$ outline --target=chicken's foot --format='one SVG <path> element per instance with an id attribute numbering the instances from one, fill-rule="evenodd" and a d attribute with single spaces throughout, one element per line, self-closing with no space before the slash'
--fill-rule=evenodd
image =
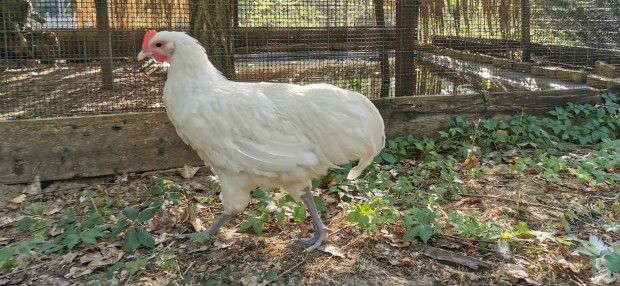
<path id="1" fill-rule="evenodd" d="M 322 242 L 327 236 L 328 232 L 330 231 L 323 223 L 320 217 L 313 198 L 310 188 L 307 188 L 304 194 L 301 198 L 304 202 L 306 204 L 307 208 L 311 215 L 313 222 L 315 234 L 313 237 L 305 238 L 301 238 L 297 240 L 302 244 L 311 245 L 305 249 L 305 252 L 309 252 L 314 250 L 321 246 Z"/>
<path id="2" fill-rule="evenodd" d="M 226 223 L 231 216 L 230 214 L 223 213 L 212 225 L 202 232 L 204 234 L 207 236 L 211 237 L 215 235 L 224 223 Z M 177 235 L 177 238 L 193 238 L 196 234 L 197 233 L 192 233 L 190 234 L 183 234 Z"/>

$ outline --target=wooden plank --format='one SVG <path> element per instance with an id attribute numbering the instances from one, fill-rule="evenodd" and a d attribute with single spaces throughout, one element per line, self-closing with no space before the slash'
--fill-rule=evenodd
<path id="1" fill-rule="evenodd" d="M 620 52 L 612 50 L 587 47 L 579 47 L 562 45 L 546 44 L 530 42 L 528 46 L 530 53 L 542 57 L 550 63 L 561 66 L 571 68 L 579 67 L 594 68 L 596 61 L 605 61 L 611 64 L 616 65 L 620 64 Z M 476 38 L 472 37 L 444 36 L 432 36 L 432 43 L 436 46 L 479 53 L 484 53 L 494 55 L 505 56 L 507 51 L 517 51 L 523 49 L 524 47 L 521 41 L 502 39 Z"/>
<path id="2" fill-rule="evenodd" d="M 3 139 L 0 143 L 0 184 L 9 184 L 30 182 L 34 173 L 40 174 L 42 181 L 96 176 L 120 173 L 172 168 L 181 166 L 185 163 L 196 165 L 202 163 L 194 152 L 180 140 L 165 113 L 151 113 L 123 114 L 72 118 L 5 121 L 0 122 L 0 134 L 3 134 Z"/>
<path id="3" fill-rule="evenodd" d="M 563 106 L 570 102 L 577 104 L 596 104 L 600 103 L 600 98 L 598 92 L 592 89 L 580 89 L 572 90 L 541 91 L 522 91 L 506 93 L 492 93 L 484 97 L 489 112 L 502 112 L 516 115 L 522 111 L 525 111 L 530 114 L 539 116 L 546 115 L 546 112 L 558 106 Z"/>
<path id="4" fill-rule="evenodd" d="M 378 99 L 373 101 L 382 114 L 386 128 L 386 136 L 389 138 L 411 134 L 418 138 L 435 136 L 436 132 L 444 127 L 445 120 L 455 114 L 466 114 L 485 113 L 483 97 L 479 95 L 463 95 L 461 96 L 415 96 L 392 98 L 385 100 Z"/>
<path id="5" fill-rule="evenodd" d="M 197 165 L 202 164 L 195 152 L 180 140 L 164 112 L 152 112 L 55 119 L 0 121 L 0 132 L 3 136 L 0 146 L 0 184 L 28 183 L 35 173 L 40 174 L 42 181 L 106 175 L 128 172 L 136 172 L 180 167 L 184 164 Z M 522 112 L 534 115 L 543 115 L 548 111 L 571 102 L 596 104 L 600 102 L 599 94 L 593 89 L 498 93 L 448 96 L 422 96 L 374 99 L 373 103 L 377 106 L 385 120 L 387 138 L 412 134 L 416 137 L 437 137 L 437 131 L 446 129 L 445 120 L 460 114 L 468 119 L 495 117 L 506 118 L 517 116 Z"/>
<path id="6" fill-rule="evenodd" d="M 426 137 L 437 138 L 437 131 L 447 129 L 446 120 L 457 115 L 462 115 L 467 119 L 490 118 L 511 118 L 519 115 L 523 112 L 537 116 L 543 116 L 558 106 L 563 106 L 570 102 L 578 104 L 595 104 L 600 103 L 600 97 L 597 91 L 590 89 L 576 89 L 572 90 L 526 91 L 448 96 L 415 96 L 373 100 L 383 117 L 386 125 L 386 134 L 388 138 L 413 134 L 416 138 Z"/>

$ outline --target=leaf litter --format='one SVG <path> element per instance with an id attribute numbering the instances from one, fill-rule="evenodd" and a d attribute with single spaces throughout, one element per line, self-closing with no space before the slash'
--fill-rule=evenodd
<path id="1" fill-rule="evenodd" d="M 150 197 L 145 190 L 152 185 L 152 177 L 159 177 L 180 185 L 186 198 L 179 205 L 163 205 L 164 211 L 156 214 L 148 223 L 148 230 L 154 238 L 154 249 L 138 248 L 132 255 L 122 250 L 122 233 L 114 240 L 100 242 L 96 245 L 83 244 L 63 254 L 50 253 L 35 247 L 17 255 L 13 266 L 0 269 L 0 285 L 38 284 L 67 285 L 85 283 L 163 285 L 169 282 L 187 281 L 189 285 L 199 285 L 204 282 L 238 285 L 333 285 L 337 284 L 354 285 L 490 285 L 554 285 L 566 283 L 609 285 L 617 282 L 616 275 L 603 271 L 593 272 L 587 266 L 588 258 L 571 252 L 570 247 L 544 240 L 523 240 L 519 246 L 498 244 L 494 248 L 480 248 L 475 240 L 451 236 L 449 231 L 433 237 L 428 246 L 418 240 L 402 241 L 404 231 L 397 225 L 385 225 L 375 234 L 365 232 L 346 221 L 339 199 L 328 192 L 320 192 L 329 210 L 327 220 L 331 229 L 338 229 L 319 250 L 308 254 L 303 253 L 304 246 L 295 243 L 290 239 L 306 235 L 308 222 L 295 222 L 289 215 L 283 224 L 268 224 L 262 234 L 238 230 L 244 215 L 237 215 L 209 242 L 202 244 L 189 240 L 172 238 L 166 233 L 202 231 L 221 212 L 216 193 L 208 187 L 214 179 L 208 174 L 197 173 L 199 168 L 186 166 L 176 173 L 124 174 L 118 177 L 92 179 L 87 182 L 76 180 L 57 182 L 40 191 L 30 183 L 19 196 L 12 198 L 0 212 L 0 247 L 29 239 L 28 233 L 14 231 L 22 218 L 32 216 L 25 208 L 30 204 L 43 204 L 47 225 L 54 225 L 63 219 L 62 213 L 70 209 L 83 218 L 93 211 L 107 209 L 119 215 L 126 206 L 140 206 Z M 601 194 L 607 191 L 588 187 L 579 189 L 555 184 L 543 192 L 535 174 L 502 176 L 501 165 L 486 171 L 487 176 L 462 182 L 468 187 L 470 196 L 455 197 L 450 203 L 454 209 L 479 211 L 481 220 L 508 214 L 527 220 L 530 225 L 545 225 L 551 217 L 557 219 L 558 202 L 583 203 L 591 193 Z M 586 223 L 575 225 L 575 232 L 587 232 L 590 226 Z M 51 195 L 29 197 L 26 195 L 48 192 L 48 188 L 55 188 Z M 479 163 L 473 158 L 469 158 L 472 169 Z M 257 209 L 254 200 L 247 210 Z M 573 182 L 566 179 L 565 186 L 572 186 Z M 125 263 L 125 267 L 115 268 L 118 263 Z M 513 213 L 515 206 L 519 213 Z"/>

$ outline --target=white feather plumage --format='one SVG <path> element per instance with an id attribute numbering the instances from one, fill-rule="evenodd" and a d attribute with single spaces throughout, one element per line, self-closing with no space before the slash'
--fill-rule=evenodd
<path id="1" fill-rule="evenodd" d="M 173 32 L 159 32 L 149 41 L 166 41 L 175 52 L 169 59 L 170 66 L 164 90 L 164 99 L 167 112 L 180 137 L 195 149 L 201 158 L 210 165 L 219 178 L 221 186 L 220 196 L 226 213 L 230 214 L 242 211 L 250 201 L 250 193 L 256 188 L 280 188 L 288 192 L 295 200 L 299 200 L 311 183 L 311 179 L 324 175 L 330 169 L 353 160 L 360 160 L 359 164 L 350 171 L 348 178 L 353 179 L 360 175 L 363 170 L 383 148 L 385 139 L 383 119 L 373 104 L 361 94 L 326 84 L 317 84 L 302 86 L 280 83 L 249 83 L 229 81 L 218 72 L 208 60 L 206 53 L 196 40 L 183 33 Z"/>

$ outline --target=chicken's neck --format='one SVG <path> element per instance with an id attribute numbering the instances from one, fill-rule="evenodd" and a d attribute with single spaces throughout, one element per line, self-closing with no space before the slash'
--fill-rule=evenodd
<path id="1" fill-rule="evenodd" d="M 179 76 L 186 77 L 190 75 L 196 76 L 199 75 L 205 80 L 227 80 L 215 66 L 210 62 L 204 50 L 200 45 L 196 45 L 192 43 L 192 44 L 178 46 L 173 56 L 169 60 L 170 66 L 168 70 L 168 76 L 171 77 Z"/>

